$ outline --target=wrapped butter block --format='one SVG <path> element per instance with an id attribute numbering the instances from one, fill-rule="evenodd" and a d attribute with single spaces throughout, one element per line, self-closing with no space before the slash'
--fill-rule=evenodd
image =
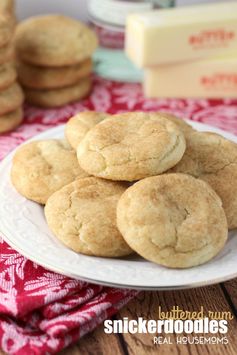
<path id="1" fill-rule="evenodd" d="M 133 14 L 128 16 L 126 30 L 126 52 L 129 58 L 139 67 L 155 66 L 161 64 L 172 63 L 216 56 L 223 54 L 227 55 L 237 51 L 237 2 L 225 2 L 213 4 L 203 4 L 177 8 L 165 9 L 151 11 L 138 14 Z"/>
<path id="2" fill-rule="evenodd" d="M 145 95 L 150 98 L 154 97 L 167 98 L 186 98 L 190 97 L 211 98 L 237 98 L 237 51 L 235 56 L 226 58 L 226 57 L 185 63 L 173 65 L 165 65 L 154 68 L 145 69 L 144 87 Z"/>

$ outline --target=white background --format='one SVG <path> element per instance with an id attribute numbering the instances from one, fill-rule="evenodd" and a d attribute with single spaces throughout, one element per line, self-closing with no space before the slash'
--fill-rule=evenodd
<path id="1" fill-rule="evenodd" d="M 85 21 L 87 17 L 86 16 L 86 6 L 89 0 L 16 0 L 17 8 L 17 14 L 19 19 L 21 19 L 34 15 L 42 14 L 47 13 L 60 13 L 68 15 Z M 212 2 L 220 2 L 224 0 L 176 0 L 177 5 L 185 5 L 197 3 Z"/>
<path id="2" fill-rule="evenodd" d="M 79 19 L 86 20 L 86 5 L 88 2 L 88 0 L 16 0 L 17 12 L 17 17 L 20 19 L 35 15 L 47 13 L 52 13 L 65 14 Z"/>

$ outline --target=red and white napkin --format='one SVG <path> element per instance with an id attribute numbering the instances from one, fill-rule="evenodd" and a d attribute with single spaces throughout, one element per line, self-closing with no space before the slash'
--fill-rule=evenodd
<path id="1" fill-rule="evenodd" d="M 74 280 L 47 270 L 28 260 L 15 251 L 2 240 L 0 240 L 0 347 L 8 354 L 26 355 L 55 353 L 74 342 L 87 333 L 91 331 L 105 319 L 110 317 L 136 295 L 136 291 L 109 288 Z M 160 100 L 144 99 L 140 85 L 116 83 L 99 79 L 95 79 L 94 89 L 89 99 L 83 102 L 70 105 L 63 108 L 52 110 L 44 110 L 26 106 L 24 122 L 16 131 L 0 136 L 0 155 L 1 159 L 16 146 L 32 136 L 52 127 L 66 122 L 69 117 L 82 110 L 93 110 L 114 113 L 129 111 L 163 111 L 172 113 L 182 117 L 209 124 L 237 134 L 237 100 L 192 100 L 164 99 Z"/>

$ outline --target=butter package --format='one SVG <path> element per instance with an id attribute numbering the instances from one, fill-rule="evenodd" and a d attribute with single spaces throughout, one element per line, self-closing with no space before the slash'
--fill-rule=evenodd
<path id="1" fill-rule="evenodd" d="M 137 14 L 128 15 L 126 30 L 126 52 L 129 58 L 139 67 L 147 67 L 184 61 L 195 60 L 208 57 L 213 57 L 224 54 L 227 55 L 237 51 L 237 2 L 225 2 L 213 4 L 203 4 L 184 7 L 158 10 Z"/>
<path id="2" fill-rule="evenodd" d="M 226 58 L 226 57 L 179 64 L 173 65 L 165 65 L 154 68 L 148 68 L 145 71 L 144 86 L 145 95 L 151 98 L 155 97 L 166 98 L 186 98 L 190 97 L 197 98 L 237 98 L 237 52 L 235 56 Z"/>

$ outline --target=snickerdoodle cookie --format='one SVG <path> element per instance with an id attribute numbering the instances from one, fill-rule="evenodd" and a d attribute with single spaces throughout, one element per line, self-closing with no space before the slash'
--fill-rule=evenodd
<path id="1" fill-rule="evenodd" d="M 131 248 L 146 259 L 165 266 L 173 268 L 185 268 L 203 264 L 218 254 L 224 245 L 227 239 L 227 226 L 226 217 L 220 199 L 211 187 L 203 181 L 184 174 L 166 174 L 147 178 L 136 183 L 125 191 L 120 200 L 117 207 L 117 221 L 118 227 L 124 238 Z"/>
<path id="2" fill-rule="evenodd" d="M 85 78 L 80 81 L 72 86 L 67 87 L 58 89 L 39 90 L 24 88 L 25 97 L 27 102 L 34 105 L 47 108 L 58 107 L 80 100 L 87 96 L 91 90 L 92 83 L 90 78 Z"/>
<path id="3" fill-rule="evenodd" d="M 14 49 L 13 44 L 12 42 L 8 43 L 8 44 L 1 47 L 0 48 L 0 66 L 8 61 L 9 61 L 13 60 L 14 56 Z"/>
<path id="4" fill-rule="evenodd" d="M 18 109 L 12 112 L 7 113 L 1 116 L 0 117 L 0 133 L 4 133 L 14 129 L 15 128 L 22 122 L 23 118 L 23 112 L 22 108 L 18 108 Z"/>
<path id="5" fill-rule="evenodd" d="M 59 240 L 60 240 L 67 246 L 77 252 L 89 255 L 108 257 L 115 257 L 124 256 L 132 253 L 132 251 L 123 238 L 116 226 L 116 209 L 119 198 L 125 190 L 126 186 L 120 183 L 108 181 L 93 177 L 90 177 L 82 179 L 76 180 L 55 193 L 49 198 L 45 207 L 45 215 L 49 227 Z"/>
<path id="6" fill-rule="evenodd" d="M 88 59 L 80 63 L 72 66 L 56 67 L 43 67 L 35 66 L 19 61 L 18 61 L 17 65 L 17 69 L 19 80 L 23 86 L 34 89 L 55 89 L 73 85 L 73 84 L 78 83 L 81 79 L 86 77 L 90 75 L 92 71 L 92 59 Z"/>
<path id="7" fill-rule="evenodd" d="M 1 0 L 0 3 L 0 13 L 11 14 L 13 14 L 14 10 L 15 2 L 14 0 Z"/>
<path id="8" fill-rule="evenodd" d="M 167 119 L 171 121 L 177 125 L 178 125 L 180 129 L 181 129 L 185 136 L 187 135 L 194 130 L 191 125 L 187 123 L 184 119 L 179 118 L 179 117 L 172 114 L 160 112 L 159 114 L 160 114 Z"/>
<path id="9" fill-rule="evenodd" d="M 0 12 L 0 47 L 5 46 L 11 40 L 13 33 L 14 28 L 14 24 L 10 17 L 7 14 L 3 13 Z"/>
<path id="10" fill-rule="evenodd" d="M 70 145 L 75 149 L 77 149 L 78 145 L 85 136 L 90 129 L 103 120 L 107 118 L 111 117 L 111 115 L 104 113 L 92 111 L 84 111 L 86 112 L 81 112 L 74 116 L 67 122 L 65 130 L 65 135 Z"/>
<path id="11" fill-rule="evenodd" d="M 0 90 L 1 90 L 10 86 L 16 79 L 16 72 L 14 64 L 10 62 L 6 62 L 8 63 L 0 64 Z"/>
<path id="12" fill-rule="evenodd" d="M 4 115 L 17 109 L 21 106 L 24 100 L 24 97 L 23 92 L 21 88 L 17 83 L 13 83 L 13 84 L 2 91 L 0 91 L 0 116 Z"/>
<path id="13" fill-rule="evenodd" d="M 11 179 L 13 184 L 19 193 L 29 199 L 45 205 L 48 198 L 56 191 L 77 178 L 88 176 L 80 167 L 78 164 L 75 152 L 65 141 L 61 140 L 50 140 L 34 141 L 20 147 L 16 152 L 13 161 L 11 173 Z"/>
<path id="14" fill-rule="evenodd" d="M 138 112 L 130 113 L 118 114 L 99 123 L 88 132 L 77 148 L 77 154 L 79 162 L 83 169 L 90 174 L 107 179 L 132 181 L 155 175 L 162 173 L 179 162 L 183 155 L 185 150 L 185 141 L 184 136 L 178 126 L 161 116 L 162 114 Z"/>
<path id="15" fill-rule="evenodd" d="M 17 29 L 15 38 L 17 57 L 27 63 L 49 67 L 73 65 L 83 61 L 92 55 L 97 46 L 97 38 L 94 32 L 85 25 L 78 21 L 68 17 L 60 15 L 48 15 L 42 16 L 32 17 L 20 23 Z"/>
<path id="16" fill-rule="evenodd" d="M 205 132 L 194 132 L 186 137 L 187 145 L 186 151 L 182 159 L 172 170 L 174 172 L 186 173 L 206 181 L 207 181 L 220 197 L 222 201 L 224 210 L 226 214 L 229 229 L 237 228 L 237 148 L 237 144 L 228 140 L 221 136 L 216 134 Z"/>

